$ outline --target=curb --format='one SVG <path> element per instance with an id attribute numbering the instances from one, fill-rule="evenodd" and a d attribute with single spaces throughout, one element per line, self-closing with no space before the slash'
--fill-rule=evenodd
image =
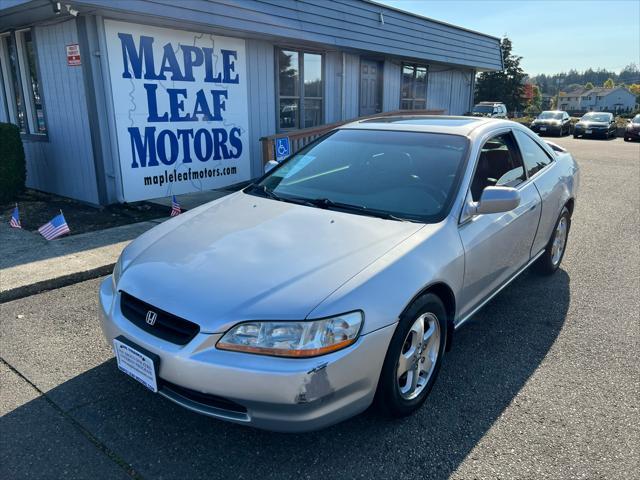
<path id="1" fill-rule="evenodd" d="M 8 290 L 0 292 L 0 304 L 19 299 L 32 295 L 59 288 L 75 284 L 84 281 L 89 280 L 112 273 L 115 263 L 115 262 L 81 272 L 76 272 L 56 278 L 44 280 L 33 284 L 18 287 Z"/>

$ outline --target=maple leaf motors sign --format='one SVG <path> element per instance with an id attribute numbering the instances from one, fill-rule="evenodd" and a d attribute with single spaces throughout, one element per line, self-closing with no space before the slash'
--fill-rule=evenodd
<path id="1" fill-rule="evenodd" d="M 250 179 L 249 137 L 245 42 L 241 39 L 105 20 L 109 66 L 123 193 L 126 201 L 134 201 L 217 188 Z"/>

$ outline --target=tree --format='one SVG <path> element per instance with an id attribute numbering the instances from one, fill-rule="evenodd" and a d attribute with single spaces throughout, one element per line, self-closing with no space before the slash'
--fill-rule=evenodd
<path id="1" fill-rule="evenodd" d="M 594 84 L 590 81 L 586 83 L 584 87 L 586 90 L 590 90 L 594 88 Z"/>
<path id="2" fill-rule="evenodd" d="M 492 72 L 483 72 L 477 77 L 475 95 L 476 101 L 498 101 L 504 103 L 509 111 L 520 110 L 522 107 L 523 81 L 526 76 L 523 70 L 520 66 L 521 57 L 512 54 L 512 42 L 506 37 L 501 40 L 501 48 L 504 67 L 502 71 Z"/>
<path id="3" fill-rule="evenodd" d="M 611 89 L 615 87 L 615 83 L 613 79 L 612 78 L 608 78 L 604 83 L 603 86 L 604 88 Z"/>
<path id="4" fill-rule="evenodd" d="M 540 89 L 537 85 L 532 85 L 531 90 L 531 95 L 528 101 L 525 109 L 525 113 L 529 115 L 535 115 L 540 113 L 541 109 L 542 97 Z"/>

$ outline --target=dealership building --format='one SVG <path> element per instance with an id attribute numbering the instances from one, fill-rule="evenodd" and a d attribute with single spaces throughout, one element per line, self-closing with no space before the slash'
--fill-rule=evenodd
<path id="1" fill-rule="evenodd" d="M 385 112 L 437 110 L 447 114 L 463 114 L 472 108 L 475 73 L 502 69 L 500 39 L 364 0 L 45 0 L 0 0 L 0 121 L 19 125 L 27 158 L 27 186 L 97 205 L 144 200 L 220 188 L 261 175 L 264 157 L 262 138 Z M 291 148 L 289 142 L 280 142 L 283 155 Z"/>

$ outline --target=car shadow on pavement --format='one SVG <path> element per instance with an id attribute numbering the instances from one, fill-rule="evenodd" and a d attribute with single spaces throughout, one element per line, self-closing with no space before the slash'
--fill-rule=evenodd
<path id="1" fill-rule="evenodd" d="M 46 396 L 64 411 L 85 433 L 103 452 L 110 452 L 111 459 L 128 464 L 143 477 L 152 478 L 429 478 L 449 478 L 464 460 L 474 461 L 473 449 L 509 406 L 518 406 L 517 394 L 545 360 L 564 324 L 570 301 L 569 277 L 563 270 L 550 277 L 539 277 L 528 272 L 519 278 L 456 333 L 452 351 L 447 354 L 438 380 L 424 407 L 412 416 L 398 420 L 384 419 L 372 409 L 356 417 L 324 430 L 303 434 L 278 434 L 227 423 L 192 413 L 148 391 L 120 373 L 112 359 L 50 390 Z M 55 431 L 47 422 L 38 420 L 41 398 L 20 406 L 0 419 L 1 430 L 13 440 L 4 443 L 2 458 L 18 465 L 25 449 L 50 448 L 55 441 Z M 55 446 L 58 460 L 47 458 L 47 468 L 52 477 L 62 478 L 65 455 L 78 455 L 59 443 Z M 512 433 L 514 443 L 527 432 Z M 28 467 L 16 471 L 29 476 Z"/>

